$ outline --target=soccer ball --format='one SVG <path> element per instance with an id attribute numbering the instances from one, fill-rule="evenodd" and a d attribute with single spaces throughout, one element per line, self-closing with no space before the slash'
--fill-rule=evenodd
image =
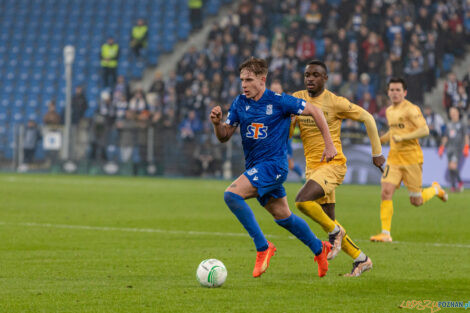
<path id="1" fill-rule="evenodd" d="M 225 265 L 220 261 L 216 259 L 206 259 L 201 262 L 198 267 L 196 273 L 196 277 L 198 281 L 202 286 L 207 287 L 219 287 L 225 282 L 227 275 L 227 271 Z"/>

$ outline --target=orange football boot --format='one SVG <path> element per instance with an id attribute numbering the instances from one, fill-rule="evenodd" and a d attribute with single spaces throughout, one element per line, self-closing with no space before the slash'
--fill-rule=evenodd
<path id="1" fill-rule="evenodd" d="M 319 277 L 321 277 L 325 276 L 328 270 L 328 262 L 327 257 L 331 250 L 332 246 L 329 242 L 323 241 L 322 242 L 322 252 L 318 255 L 314 257 L 314 261 L 318 263 L 318 273 Z"/>
<path id="2" fill-rule="evenodd" d="M 253 272 L 253 277 L 259 277 L 266 271 L 269 266 L 269 263 L 270 259 L 275 253 L 277 249 L 276 248 L 272 243 L 268 241 L 268 247 L 266 250 L 262 251 L 258 251 L 257 254 L 255 265 Z"/>

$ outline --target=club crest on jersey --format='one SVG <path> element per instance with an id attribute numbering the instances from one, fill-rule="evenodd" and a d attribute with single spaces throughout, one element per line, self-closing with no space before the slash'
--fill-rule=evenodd
<path id="1" fill-rule="evenodd" d="M 273 106 L 272 104 L 268 104 L 266 107 L 266 114 L 268 115 L 272 115 L 273 113 Z"/>
<path id="2" fill-rule="evenodd" d="M 251 169 L 247 171 L 247 174 L 250 176 L 254 175 L 254 174 L 258 173 L 257 169 L 255 168 L 251 168 Z"/>
<path id="3" fill-rule="evenodd" d="M 306 103 L 305 101 L 301 100 L 301 107 L 297 112 L 298 115 L 302 114 L 303 110 L 305 109 Z"/>
<path id="4" fill-rule="evenodd" d="M 262 123 L 251 123 L 249 126 L 248 124 L 246 136 L 248 138 L 259 139 L 263 139 L 267 137 L 267 129 L 269 128 Z"/>

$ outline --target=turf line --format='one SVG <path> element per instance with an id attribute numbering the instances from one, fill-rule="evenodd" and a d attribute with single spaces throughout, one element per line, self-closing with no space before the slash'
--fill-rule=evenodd
<path id="1" fill-rule="evenodd" d="M 82 225 L 51 224 L 49 223 L 35 223 L 31 222 L 19 223 L 9 223 L 0 221 L 0 225 L 8 225 L 32 227 L 44 227 L 48 228 L 71 229 L 105 231 L 135 232 L 138 233 L 160 233 L 165 234 L 188 235 L 215 236 L 242 237 L 248 237 L 248 234 L 242 233 L 218 232 L 189 231 L 157 229 L 151 228 L 137 228 L 115 227 L 92 226 Z M 390 244 L 412 244 L 439 247 L 465 248 L 470 249 L 470 244 L 443 243 L 423 242 L 414 242 L 394 241 Z M 273 235 L 266 234 L 266 237 L 275 238 L 287 238 L 283 236 Z M 359 239 L 355 239 L 355 241 L 364 242 L 369 242 L 369 240 Z M 295 239 L 295 236 L 288 236 L 289 239 Z"/>

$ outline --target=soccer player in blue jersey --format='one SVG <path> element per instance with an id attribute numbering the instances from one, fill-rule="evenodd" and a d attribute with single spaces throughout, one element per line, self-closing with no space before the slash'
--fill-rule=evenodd
<path id="1" fill-rule="evenodd" d="M 318 273 L 320 277 L 325 276 L 328 269 L 327 255 L 331 249 L 331 243 L 320 241 L 313 233 L 306 222 L 300 217 L 292 213 L 289 208 L 285 190 L 282 184 L 285 180 L 288 172 L 287 155 L 287 144 L 290 124 L 291 114 L 311 115 L 323 135 L 325 143 L 325 149 L 322 157 L 329 161 L 337 154 L 331 138 L 326 121 L 321 110 L 301 99 L 295 98 L 286 94 L 278 94 L 266 88 L 266 79 L 268 71 L 267 63 L 262 59 L 250 58 L 239 66 L 241 84 L 244 94 L 239 96 L 233 101 L 226 122 L 222 123 L 222 111 L 219 105 L 212 109 L 210 116 L 217 138 L 222 142 L 228 141 L 239 125 L 244 150 L 246 171 L 235 180 L 225 191 L 224 198 L 226 204 L 251 236 L 257 249 L 257 255 L 253 274 L 254 278 L 261 276 L 268 268 L 270 259 L 276 251 L 276 247 L 266 239 L 245 199 L 256 197 L 261 205 L 274 217 L 276 223 L 285 228 L 310 248 L 315 255 L 314 259 L 318 264 Z"/>

